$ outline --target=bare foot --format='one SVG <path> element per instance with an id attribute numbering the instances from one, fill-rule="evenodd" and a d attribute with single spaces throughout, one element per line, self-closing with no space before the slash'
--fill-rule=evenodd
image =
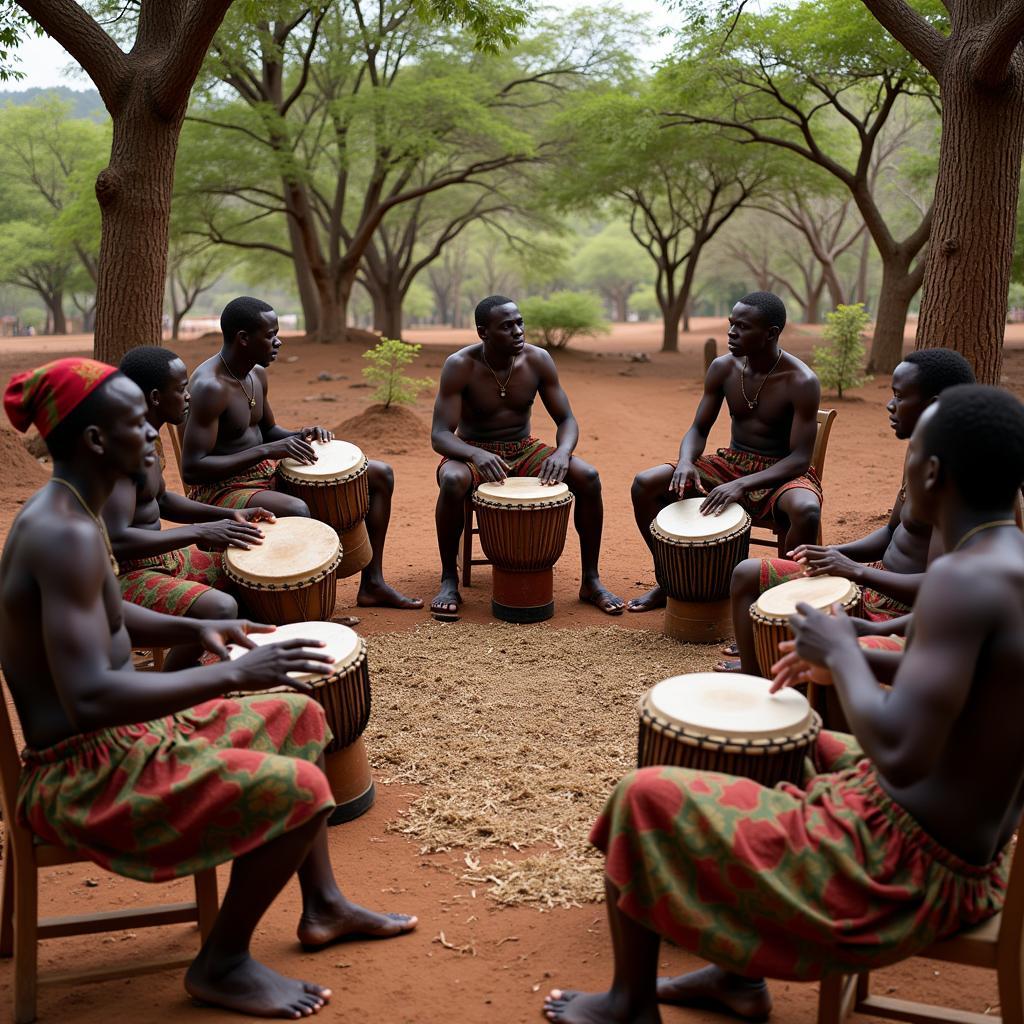
<path id="1" fill-rule="evenodd" d="M 710 1009 L 730 1014 L 745 1021 L 756 1022 L 766 1021 L 771 1013 L 772 1001 L 770 993 L 763 979 L 749 979 L 728 972 L 714 965 L 709 966 L 674 978 L 659 978 L 657 986 L 658 1000 L 664 1003 L 681 1006 Z"/>
<path id="2" fill-rule="evenodd" d="M 553 989 L 545 999 L 543 1014 L 548 1020 L 563 1022 L 567 1024 L 660 1024 L 661 1018 L 656 1004 L 645 1008 L 632 1007 L 627 1000 L 617 997 L 610 992 L 594 994 L 565 990 Z"/>
<path id="3" fill-rule="evenodd" d="M 579 598 L 582 602 L 592 604 L 600 610 L 609 615 L 616 616 L 622 614 L 624 607 L 624 602 L 601 584 L 599 578 L 592 581 L 584 581 L 579 593 Z"/>
<path id="4" fill-rule="evenodd" d="M 423 607 L 423 599 L 410 597 L 398 592 L 382 580 L 373 582 L 361 582 L 357 596 L 357 605 L 362 607 L 373 606 L 389 607 L 404 610 L 415 610 Z"/>
<path id="5" fill-rule="evenodd" d="M 359 616 L 340 615 L 336 616 L 333 616 L 330 621 L 339 624 L 344 625 L 349 627 L 353 627 L 359 624 L 360 620 Z"/>
<path id="6" fill-rule="evenodd" d="M 638 598 L 631 599 L 627 604 L 627 609 L 631 612 L 645 612 L 666 607 L 667 596 L 660 586 L 656 586 L 645 594 Z"/>
<path id="7" fill-rule="evenodd" d="M 383 939 L 394 937 L 412 931 L 419 921 L 415 916 L 392 913 L 376 913 L 342 898 L 314 909 L 304 910 L 296 933 L 305 950 L 315 950 L 340 941 L 370 938 Z"/>
<path id="8" fill-rule="evenodd" d="M 728 658 L 717 661 L 713 667 L 713 671 L 719 673 L 740 673 L 742 670 L 742 665 L 739 658 Z"/>
<path id="9" fill-rule="evenodd" d="M 245 954 L 242 958 L 226 963 L 211 962 L 207 954 L 201 952 L 186 973 L 185 988 L 193 998 L 250 1016 L 275 1018 L 298 1019 L 317 1013 L 330 999 L 332 993 L 329 988 L 283 976 Z"/>
<path id="10" fill-rule="evenodd" d="M 430 604 L 430 610 L 434 617 L 444 621 L 455 621 L 458 617 L 458 609 L 462 602 L 462 598 L 458 588 L 458 583 L 457 579 L 446 578 L 442 577 L 441 588 L 439 592 Z"/>
<path id="11" fill-rule="evenodd" d="M 735 641 L 724 645 L 720 648 L 720 652 L 728 657 L 733 658 L 739 657 L 739 651 L 738 646 Z"/>

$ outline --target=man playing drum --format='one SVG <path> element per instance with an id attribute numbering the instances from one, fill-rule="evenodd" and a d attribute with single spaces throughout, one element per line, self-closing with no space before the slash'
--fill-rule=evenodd
<path id="1" fill-rule="evenodd" d="M 236 510 L 258 505 L 278 516 L 310 516 L 304 501 L 275 490 L 276 462 L 289 457 L 307 465 L 317 461 L 311 442 L 330 440 L 334 434 L 320 425 L 291 430 L 278 426 L 269 402 L 266 368 L 277 358 L 281 345 L 277 315 L 269 304 L 253 297 L 239 297 L 228 303 L 221 315 L 223 344 L 219 353 L 198 366 L 190 379 L 191 405 L 183 436 L 182 473 L 193 500 Z M 422 607 L 422 599 L 404 596 L 384 581 L 382 563 L 394 487 L 394 473 L 388 464 L 370 460 L 368 470 L 370 504 L 366 524 L 373 553 L 369 564 L 363 569 L 357 599 L 358 605 L 414 609 Z"/>
<path id="2" fill-rule="evenodd" d="M 740 657 L 718 663 L 718 671 L 757 672 L 750 607 L 765 590 L 798 577 L 823 575 L 836 576 L 851 580 L 862 588 L 865 619 L 857 620 L 859 632 L 866 637 L 891 633 L 891 622 L 909 613 L 929 560 L 941 553 L 941 540 L 928 525 L 914 520 L 905 499 L 905 483 L 898 493 L 887 524 L 859 540 L 836 546 L 801 545 L 791 552 L 792 558 L 751 558 L 740 563 L 733 572 L 731 584 L 732 614 L 738 644 L 726 653 Z M 947 387 L 974 382 L 974 374 L 965 359 L 953 350 L 938 348 L 913 351 L 895 369 L 892 379 L 892 397 L 886 407 L 892 431 L 899 440 L 909 439 L 923 410 Z"/>
<path id="3" fill-rule="evenodd" d="M 316 1012 L 330 999 L 330 988 L 282 976 L 252 958 L 248 949 L 254 929 L 283 886 L 296 874 L 303 894 L 298 940 L 313 948 L 353 935 L 394 936 L 415 927 L 416 918 L 375 913 L 350 903 L 337 888 L 329 858 L 324 823 L 333 806 L 320 755 L 330 738 L 321 706 L 302 694 L 310 685 L 290 679 L 288 672 L 326 673 L 331 659 L 303 639 L 261 647 L 232 662 L 227 659 L 227 643 L 254 646 L 245 633 L 269 629 L 248 623 L 166 616 L 122 600 L 99 510 L 118 480 L 146 472 L 155 460 L 155 434 L 139 387 L 111 367 L 86 359 L 63 359 L 12 378 L 4 395 L 5 411 L 19 431 L 36 424 L 54 459 L 53 479 L 24 505 L 14 522 L 0 562 L 0 664 L 17 709 L 26 744 L 17 811 L 33 833 L 86 855 L 108 870 L 143 881 L 165 881 L 234 859 L 231 879 L 214 927 L 184 979 L 192 996 L 251 1016 L 299 1018 Z M 138 677 L 130 664 L 131 645 L 199 643 L 225 660 L 212 666 Z M 253 692 L 279 685 L 300 691 L 225 699 L 225 692 Z"/>
<path id="4" fill-rule="evenodd" d="M 783 301 L 771 293 L 755 291 L 736 303 L 729 318 L 728 354 L 715 359 L 706 376 L 704 390 L 693 423 L 681 442 L 678 463 L 665 463 L 637 474 L 631 492 L 636 523 L 647 546 L 653 547 L 649 526 L 664 506 L 697 493 L 708 495 L 700 510 L 709 516 L 736 501 L 756 520 L 770 512 L 785 532 L 788 549 L 817 541 L 821 514 L 822 486 L 810 464 L 816 437 L 820 387 L 817 377 L 801 360 L 779 348 L 779 338 L 787 320 Z M 704 456 L 708 436 L 725 401 L 731 420 L 731 446 Z M 666 606 L 666 593 L 658 586 L 627 604 L 629 611 L 642 612 Z"/>
<path id="5" fill-rule="evenodd" d="M 603 523 L 601 485 L 597 470 L 573 455 L 580 431 L 550 354 L 525 342 L 524 322 L 515 301 L 493 294 L 476 306 L 475 323 L 480 341 L 449 356 L 443 367 L 433 415 L 432 446 L 443 457 L 436 473 L 440 491 L 435 515 L 442 570 L 441 589 L 430 605 L 433 614 L 454 619 L 462 599 L 458 587 L 458 549 L 464 523 L 464 503 L 472 488 L 484 481 L 497 482 L 509 476 L 537 476 L 544 484 L 566 483 L 575 496 L 574 523 L 580 538 L 582 573 L 580 599 L 611 615 L 622 614 L 623 601 L 602 585 L 598 569 Z M 538 394 L 556 426 L 556 447 L 548 445 L 531 435 L 531 409 Z"/>
<path id="6" fill-rule="evenodd" d="M 821 733 L 816 754 L 818 770 L 802 787 L 784 783 L 771 790 L 745 778 L 673 768 L 648 768 L 630 774 L 618 785 L 591 838 L 606 853 L 606 885 L 615 963 L 613 988 L 600 996 L 553 990 L 544 1007 L 548 1019 L 566 1022 L 657 1022 L 659 1001 L 682 1005 L 711 1004 L 748 1020 L 766 1019 L 772 1004 L 763 977 L 807 980 L 874 969 L 913 955 L 934 941 L 998 913 L 1005 899 L 1009 844 L 1024 811 L 1024 752 L 1017 718 L 1006 709 L 1018 706 L 1024 669 L 1024 538 L 1013 520 L 1016 497 L 1024 477 L 1024 404 L 1003 389 L 965 385 L 948 389 L 921 416 L 910 443 L 906 468 L 908 497 L 918 518 L 940 533 L 947 554 L 930 565 L 916 598 L 913 634 L 891 689 L 881 688 L 871 673 L 850 619 L 801 606 L 793 621 L 796 649 L 776 666 L 778 687 L 805 679 L 809 665 L 827 668 L 854 736 Z M 691 974 L 655 982 L 662 935 L 713 964 Z"/>
<path id="7" fill-rule="evenodd" d="M 255 522 L 273 520 L 273 515 L 260 507 L 239 509 L 227 514 L 224 508 L 193 501 L 166 489 L 158 438 L 158 457 L 137 479 L 119 479 L 102 511 L 120 569 L 119 580 L 123 599 L 156 611 L 202 619 L 234 619 L 239 612 L 235 600 L 226 590 L 227 582 L 221 567 L 220 553 L 229 546 L 245 548 L 261 542 L 262 534 Z M 158 346 L 141 346 L 128 352 L 119 365 L 122 373 L 139 386 L 146 398 L 148 423 L 157 431 L 166 423 L 173 428 L 185 421 L 189 401 L 187 368 L 175 353 Z M 203 649 L 195 645 L 190 648 L 176 648 L 168 653 L 163 667 L 169 671 L 197 663 Z M 161 519 L 190 525 L 161 531 Z"/>

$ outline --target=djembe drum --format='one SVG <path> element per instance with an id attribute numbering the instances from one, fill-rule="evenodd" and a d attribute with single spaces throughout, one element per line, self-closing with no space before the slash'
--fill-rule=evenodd
<path id="1" fill-rule="evenodd" d="M 677 640 L 696 643 L 713 643 L 731 635 L 733 631 L 729 595 L 732 572 L 736 565 L 748 556 L 751 519 L 739 504 L 730 504 L 718 515 L 702 515 L 699 510 L 705 498 L 690 498 L 675 502 L 662 509 L 649 527 L 652 536 L 656 580 L 667 595 L 664 633 Z"/>
<path id="2" fill-rule="evenodd" d="M 225 574 L 240 593 L 240 597 L 252 616 L 260 621 L 277 625 L 330 618 L 335 605 L 337 569 L 341 559 L 341 546 L 335 529 L 317 520 L 301 517 L 282 517 L 273 522 L 261 522 L 259 526 L 264 535 L 263 543 L 247 549 L 229 548 L 225 551 L 223 565 Z"/>
<path id="3" fill-rule="evenodd" d="M 771 675 L 771 666 L 780 659 L 779 642 L 793 638 L 788 617 L 795 613 L 797 604 L 804 602 L 819 610 L 827 611 L 836 602 L 849 614 L 858 615 L 861 610 L 861 591 L 857 585 L 841 577 L 818 576 L 794 579 L 765 591 L 750 608 L 755 648 L 759 670 L 768 679 Z"/>
<path id="4" fill-rule="evenodd" d="M 335 658 L 329 675 L 292 673 L 291 677 L 308 682 L 313 686 L 311 697 L 323 706 L 333 736 L 332 742 L 325 748 L 325 772 L 337 805 L 327 822 L 332 825 L 349 821 L 365 813 L 375 802 L 375 789 L 363 736 L 371 712 L 371 689 L 366 656 L 366 643 L 350 627 L 326 621 L 289 623 L 272 633 L 252 633 L 248 636 L 258 647 L 297 638 L 323 641 L 326 647 L 316 649 Z M 233 644 L 228 650 L 233 660 L 246 654 L 248 649 Z M 291 692 L 285 687 L 265 692 Z"/>
<path id="5" fill-rule="evenodd" d="M 553 566 L 563 551 L 573 496 L 566 484 L 542 485 L 538 477 L 510 477 L 499 483 L 481 483 L 473 495 L 482 549 L 492 564 L 493 574 L 492 612 L 500 620 L 519 623 L 537 622 L 551 618 L 554 610 L 553 593 Z"/>
<path id="6" fill-rule="evenodd" d="M 821 721 L 804 696 L 791 688 L 770 695 L 767 679 L 739 674 L 696 673 L 668 678 L 652 687 L 638 702 L 639 720 L 638 767 L 665 765 L 744 776 L 770 787 L 783 780 L 799 784 L 804 776 L 804 761 L 820 733 Z"/>
<path id="7" fill-rule="evenodd" d="M 313 517 L 333 527 L 338 533 L 342 547 L 342 560 L 337 573 L 338 578 L 346 578 L 362 570 L 370 562 L 372 551 L 365 524 L 369 506 L 368 477 L 368 463 L 363 453 L 356 445 L 338 439 L 325 442 L 311 442 L 318 460 L 310 466 L 288 457 L 279 463 L 277 473 L 280 490 L 305 501 Z"/>

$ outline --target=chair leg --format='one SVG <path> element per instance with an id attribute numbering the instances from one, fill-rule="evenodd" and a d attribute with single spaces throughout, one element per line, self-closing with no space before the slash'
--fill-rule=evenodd
<path id="1" fill-rule="evenodd" d="M 849 1015 L 854 1003 L 855 987 L 859 989 L 859 977 L 844 975 L 831 975 L 821 979 L 817 1019 L 817 1024 L 841 1024 Z"/>
<path id="2" fill-rule="evenodd" d="M 1000 1005 L 1000 1017 L 1003 1024 L 1024 1024 L 1024 965 L 1019 957 L 1015 957 L 1013 963 L 1008 965 L 1000 965 L 997 976 Z"/>
<path id="3" fill-rule="evenodd" d="M 2 868 L 3 877 L 2 884 L 2 897 L 0 897 L 0 958 L 8 958 L 12 956 L 14 951 L 14 885 L 13 848 L 9 836 L 5 840 L 3 853 Z"/>
<path id="4" fill-rule="evenodd" d="M 473 533 L 474 511 L 471 498 L 467 498 L 464 507 L 464 523 L 462 543 L 462 586 L 467 587 L 471 586 L 471 580 L 473 549 Z"/>
<path id="5" fill-rule="evenodd" d="M 38 980 L 38 940 L 38 876 L 35 864 L 19 865 L 15 862 L 14 936 L 14 1024 L 29 1024 L 36 1019 Z"/>
<path id="6" fill-rule="evenodd" d="M 201 939 L 204 943 L 209 935 L 218 912 L 218 883 L 215 869 L 211 868 L 197 872 L 194 877 L 198 923 Z"/>
<path id="7" fill-rule="evenodd" d="M 162 672 L 165 658 L 165 648 L 153 648 L 151 652 L 154 672 Z"/>

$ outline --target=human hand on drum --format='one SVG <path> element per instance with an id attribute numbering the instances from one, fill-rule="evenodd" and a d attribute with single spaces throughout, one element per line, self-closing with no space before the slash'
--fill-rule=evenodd
<path id="1" fill-rule="evenodd" d="M 198 535 L 196 543 L 201 550 L 225 551 L 229 546 L 247 550 L 253 545 L 262 544 L 263 534 L 259 528 L 239 515 L 206 523 L 197 524 L 195 528 Z"/>
<path id="2" fill-rule="evenodd" d="M 198 640 L 206 650 L 215 655 L 222 661 L 229 660 L 228 645 L 234 644 L 250 649 L 255 648 L 255 643 L 247 638 L 249 633 L 269 633 L 276 630 L 276 626 L 251 622 L 247 620 L 199 620 Z"/>
<path id="3" fill-rule="evenodd" d="M 324 443 L 329 441 L 335 438 L 333 432 L 319 425 L 300 428 L 298 432 L 303 438 L 310 441 Z"/>
<path id="4" fill-rule="evenodd" d="M 317 455 L 309 440 L 299 434 L 294 434 L 265 444 L 266 457 L 273 460 L 282 460 L 288 458 L 294 459 L 302 464 L 311 465 L 317 461 Z"/>
<path id="5" fill-rule="evenodd" d="M 735 480 L 718 485 L 709 492 L 706 499 L 701 505 L 699 510 L 702 515 L 719 515 L 731 504 L 740 502 L 746 493 L 746 489 L 741 480 Z"/>
<path id="6" fill-rule="evenodd" d="M 702 494 L 706 493 L 701 481 L 698 470 L 692 463 L 680 462 L 673 473 L 669 486 L 669 492 L 676 494 L 680 498 L 684 498 L 690 490 L 695 490 Z"/>
<path id="7" fill-rule="evenodd" d="M 568 472 L 571 455 L 556 450 L 539 466 L 538 475 L 541 485 L 552 485 L 563 482 Z"/>
<path id="8" fill-rule="evenodd" d="M 479 448 L 470 458 L 470 462 L 476 467 L 483 480 L 487 482 L 500 482 L 507 478 L 510 467 L 496 454 Z"/>
<path id="9" fill-rule="evenodd" d="M 278 686 L 287 686 L 301 693 L 310 694 L 315 690 L 312 681 L 292 678 L 289 673 L 329 675 L 335 659 L 329 654 L 319 649 L 326 645 L 321 641 L 294 638 L 278 643 L 269 643 L 254 648 L 233 663 L 239 670 L 239 678 L 234 685 L 241 691 L 258 691 Z"/>
<path id="10" fill-rule="evenodd" d="M 831 673 L 828 669 L 805 660 L 796 651 L 796 640 L 781 641 L 778 647 L 783 656 L 771 666 L 772 679 L 769 692 L 775 693 L 786 687 L 810 683 L 822 686 L 829 686 L 833 684 Z"/>
<path id="11" fill-rule="evenodd" d="M 856 628 L 839 603 L 833 604 L 831 614 L 814 608 L 806 602 L 800 602 L 797 606 L 797 612 L 789 617 L 789 623 L 795 635 L 795 652 L 800 658 L 816 666 L 825 666 L 828 655 L 845 644 L 851 645 L 858 650 Z"/>
<path id="12" fill-rule="evenodd" d="M 794 560 L 803 565 L 808 576 L 820 576 L 824 575 L 837 576 L 856 582 L 860 577 L 864 566 L 846 556 L 833 547 L 813 545 L 801 545 L 789 553 Z"/>
<path id="13" fill-rule="evenodd" d="M 235 510 L 234 515 L 237 520 L 251 523 L 260 522 L 265 522 L 272 523 L 276 522 L 276 516 L 267 509 L 259 507 L 255 507 Z"/>

